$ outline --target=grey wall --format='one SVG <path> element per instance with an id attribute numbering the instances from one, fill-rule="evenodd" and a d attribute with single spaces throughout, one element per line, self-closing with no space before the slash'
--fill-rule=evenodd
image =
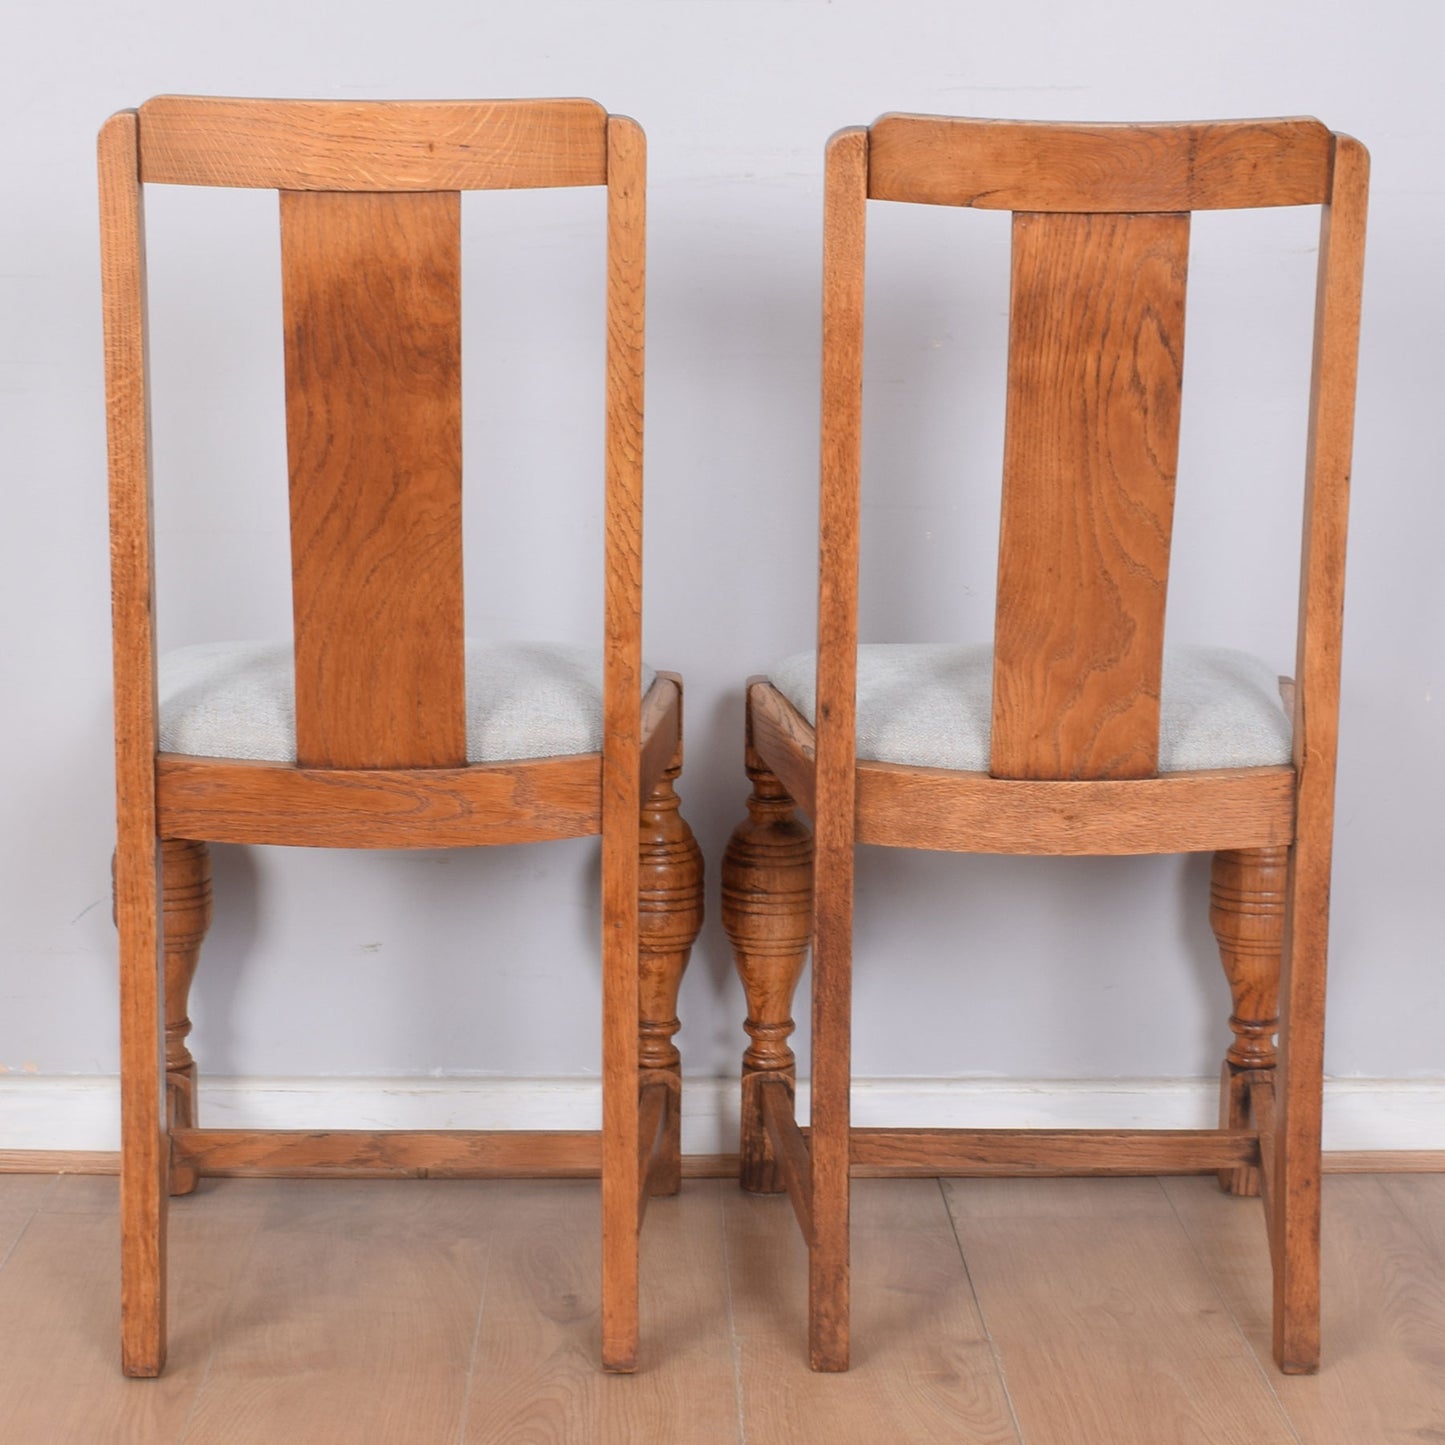
<path id="1" fill-rule="evenodd" d="M 892 109 L 1085 120 L 1311 113 L 1366 140 L 1375 159 L 1348 604 L 1328 1065 L 1334 1073 L 1402 1077 L 1444 1074 L 1438 826 L 1442 791 L 1441 422 L 1441 19 L 1424 4 L 1222 0 L 1208 7 L 937 0 L 665 0 L 206 5 L 85 3 L 10 8 L 0 66 L 7 185 L 0 213 L 0 429 L 5 469 L 0 1061 L 14 1071 L 109 1073 L 117 1066 L 107 872 L 111 825 L 107 567 L 93 138 L 106 114 L 159 92 L 365 97 L 585 94 L 639 118 L 651 138 L 646 653 L 689 680 L 685 803 L 713 870 L 710 921 L 684 988 L 688 1067 L 706 1075 L 735 1067 L 741 1003 L 715 913 L 716 864 L 744 797 L 739 761 L 742 679 L 813 638 L 821 146 L 831 130 Z M 196 1043 L 211 1073 L 588 1075 L 597 1069 L 596 848 L 585 842 L 532 850 L 372 855 L 217 849 L 218 919 L 195 996 Z M 1180 1076 L 1214 1071 L 1227 1003 L 1205 918 L 1206 864 L 1197 859 L 1017 861 L 868 851 L 859 869 L 857 1072 L 870 1075 Z M 596 636 L 601 260 L 597 195 L 469 197 L 466 210 L 469 623 L 494 636 Z M 995 547 L 1007 237 L 999 216 L 875 207 L 867 433 L 865 636 L 924 640 L 987 635 Z M 153 192 L 151 207 L 161 599 L 166 643 L 279 633 L 288 617 L 275 197 Z M 1290 668 L 1315 225 L 1312 214 L 1201 218 L 1195 230 L 1171 637 L 1245 645 Z"/>

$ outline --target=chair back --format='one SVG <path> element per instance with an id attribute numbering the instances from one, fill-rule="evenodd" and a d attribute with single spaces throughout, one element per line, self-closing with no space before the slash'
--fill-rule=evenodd
<path id="1" fill-rule="evenodd" d="M 640 525 L 644 151 L 639 129 L 590 101 L 400 102 L 269 101 L 164 96 L 114 119 L 135 129 L 136 179 L 142 183 L 273 188 L 279 191 L 295 654 L 297 758 L 302 767 L 345 769 L 454 768 L 466 763 L 462 526 L 460 190 L 605 185 L 608 191 L 606 707 L 620 716 L 637 711 L 640 675 L 640 575 L 635 554 Z M 133 505 L 112 520 L 149 562 L 148 519 Z M 636 720 L 621 736 L 637 740 Z"/>
<path id="2" fill-rule="evenodd" d="M 856 587 L 857 553 L 826 546 L 846 529 L 840 498 L 851 491 L 856 534 L 857 393 L 861 385 L 861 287 L 863 214 L 866 198 L 1013 211 L 1011 292 L 1003 488 L 993 670 L 991 774 L 1016 779 L 1130 779 L 1157 774 L 1160 683 L 1179 427 L 1190 214 L 1191 210 L 1315 204 L 1324 205 L 1327 243 L 1332 210 L 1346 209 L 1342 244 L 1322 246 L 1318 315 L 1324 319 L 1334 296 L 1336 324 L 1317 330 L 1307 510 L 1318 521 L 1316 554 L 1307 561 L 1303 614 L 1321 651 L 1314 680 L 1324 687 L 1336 672 L 1355 345 L 1348 295 L 1357 309 L 1363 227 L 1364 149 L 1309 119 L 1146 126 L 1031 124 L 890 114 L 866 131 L 841 132 L 830 154 L 828 304 L 857 290 L 858 298 L 824 321 L 835 405 L 824 401 L 825 591 Z M 820 641 L 820 712 L 825 675 L 856 642 L 856 613 L 831 607 L 819 620 L 834 642 Z"/>

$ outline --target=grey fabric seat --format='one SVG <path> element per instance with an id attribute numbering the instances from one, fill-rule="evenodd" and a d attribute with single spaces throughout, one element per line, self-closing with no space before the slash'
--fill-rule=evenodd
<path id="1" fill-rule="evenodd" d="M 466 641 L 467 762 L 492 762 L 595 752 L 602 746 L 602 657 L 599 649 L 561 644 L 534 643 L 488 644 Z M 288 762 L 296 761 L 293 649 L 288 642 L 229 642 L 192 645 L 168 653 L 160 659 L 158 673 L 160 750 L 190 755 Z M 649 687 L 655 674 L 644 668 L 643 689 Z"/>
<path id="2" fill-rule="evenodd" d="M 857 714 L 857 757 L 864 760 L 971 771 L 988 771 L 992 705 L 992 647 L 987 644 L 861 644 L 858 649 Z M 1286 764 L 1291 760 L 1291 722 L 1280 699 L 1276 672 L 1259 659 L 1231 649 L 1187 645 L 1164 652 L 1158 768 L 1163 772 Z M 791 655 L 770 669 L 771 682 L 811 722 L 815 721 L 815 652 Z"/>

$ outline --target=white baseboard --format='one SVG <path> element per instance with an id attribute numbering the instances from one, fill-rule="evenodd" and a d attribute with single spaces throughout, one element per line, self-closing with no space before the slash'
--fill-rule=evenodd
<path id="1" fill-rule="evenodd" d="M 595 1129 L 600 1119 L 600 1085 L 588 1079 L 405 1078 L 290 1078 L 201 1080 L 201 1118 L 206 1127 L 422 1129 L 443 1128 Z M 1096 1127 L 1200 1128 L 1215 1124 L 1218 1086 L 1212 1079 L 1032 1080 L 889 1078 L 855 1080 L 852 1119 L 859 1126 Z M 118 1090 L 114 1077 L 9 1076 L 0 1079 L 0 1150 L 112 1150 L 118 1147 Z M 1326 1082 L 1324 1145 L 1329 1150 L 1445 1151 L 1445 1080 L 1333 1079 Z M 689 1154 L 733 1153 L 737 1146 L 737 1080 L 701 1078 L 684 1081 L 683 1148 Z M 799 1102 L 806 1110 L 805 1084 Z"/>

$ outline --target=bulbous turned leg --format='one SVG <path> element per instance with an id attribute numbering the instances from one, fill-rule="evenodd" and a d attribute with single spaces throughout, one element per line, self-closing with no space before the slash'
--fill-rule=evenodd
<path id="1" fill-rule="evenodd" d="M 1277 1059 L 1274 1038 L 1279 1026 L 1279 991 L 1288 849 L 1284 847 L 1216 852 L 1213 857 L 1210 919 L 1232 995 L 1233 1011 L 1229 1023 L 1235 1037 L 1224 1059 L 1221 1083 L 1220 1122 L 1221 1128 L 1248 1128 L 1250 1075 L 1275 1069 Z M 1259 1171 L 1250 1165 L 1219 1171 L 1221 1188 L 1238 1195 L 1252 1196 L 1260 1193 Z"/>
<path id="2" fill-rule="evenodd" d="M 750 1192 L 770 1193 L 782 1190 L 762 1115 L 759 1086 L 766 1079 L 783 1079 L 791 1095 L 795 1086 L 795 1058 L 788 1041 L 795 1027 L 791 1014 L 793 998 L 811 940 L 813 893 L 813 844 L 810 830 L 795 814 L 792 799 L 750 746 L 744 763 L 753 787 L 747 803 L 749 817 L 734 830 L 724 855 L 722 877 L 722 922 L 733 948 L 735 964 L 747 995 L 748 1013 L 744 1026 L 751 1041 L 743 1057 L 740 1156 L 740 1184 Z"/>
<path id="3" fill-rule="evenodd" d="M 660 1156 L 653 1178 L 654 1194 L 676 1194 L 681 1186 L 680 1106 L 681 1060 L 673 1038 L 678 1029 L 677 1000 L 680 982 L 703 919 L 703 857 L 690 829 L 680 812 L 674 785 L 680 771 L 680 759 L 669 767 L 643 803 L 641 812 L 639 927 L 639 1062 L 642 1086 L 657 1080 L 670 1090 Z"/>
<path id="4" fill-rule="evenodd" d="M 165 973 L 165 1048 L 168 1108 L 171 1128 L 195 1127 L 197 1118 L 196 1065 L 186 1043 L 192 1025 L 188 1015 L 189 994 L 203 941 L 212 919 L 212 882 L 209 852 L 206 843 L 186 840 L 165 840 L 162 844 L 162 890 Z M 197 1177 L 191 1164 L 177 1164 L 172 1169 L 171 1194 L 186 1195 L 196 1187 Z"/>

